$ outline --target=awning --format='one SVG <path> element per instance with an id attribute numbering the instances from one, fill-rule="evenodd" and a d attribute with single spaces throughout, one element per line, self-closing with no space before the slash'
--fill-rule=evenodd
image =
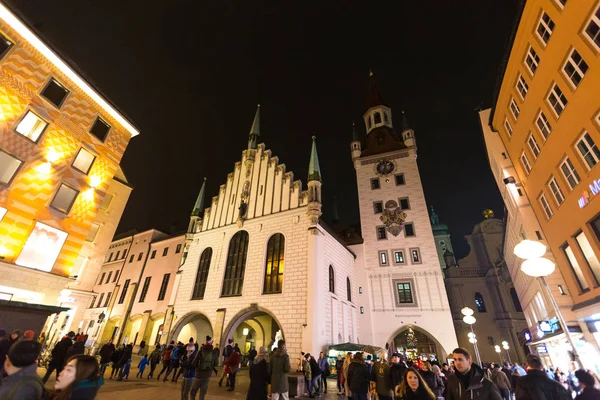
<path id="1" fill-rule="evenodd" d="M 363 352 L 371 354 L 376 354 L 380 352 L 385 352 L 383 348 L 375 346 L 370 345 L 366 345 L 351 343 L 343 343 L 341 344 L 329 346 L 329 350 L 341 351 L 352 352 Z"/>

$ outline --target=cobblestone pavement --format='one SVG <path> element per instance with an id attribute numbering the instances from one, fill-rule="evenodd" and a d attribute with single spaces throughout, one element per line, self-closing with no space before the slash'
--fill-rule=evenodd
<path id="1" fill-rule="evenodd" d="M 147 378 L 139 379 L 134 377 L 137 372 L 137 368 L 132 368 L 129 382 L 106 379 L 105 384 L 101 389 L 95 400 L 147 400 L 157 400 L 161 399 L 178 400 L 181 398 L 181 377 L 177 384 L 169 382 L 164 382 L 153 379 L 148 380 Z M 242 369 L 237 376 L 235 391 L 231 392 L 226 391 L 225 387 L 218 387 L 218 377 L 213 375 L 210 382 L 207 399 L 212 400 L 237 399 L 242 400 L 246 399 L 246 395 L 249 387 L 249 378 L 247 369 Z M 325 400 L 344 400 L 345 396 L 338 396 L 335 387 L 335 381 L 330 380 L 328 383 L 329 393 L 318 398 Z M 54 372 L 52 376 L 48 381 L 46 386 L 51 389 L 54 385 L 55 375 Z M 42 368 L 38 368 L 38 373 L 41 377 L 45 374 L 46 370 Z M 109 376 L 109 368 L 105 376 Z"/>

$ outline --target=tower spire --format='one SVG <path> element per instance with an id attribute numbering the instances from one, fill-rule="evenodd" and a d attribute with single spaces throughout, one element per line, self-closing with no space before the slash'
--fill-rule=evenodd
<path id="1" fill-rule="evenodd" d="M 352 141 L 354 142 L 358 142 L 360 141 L 356 127 L 355 123 L 356 122 L 352 121 Z"/>
<path id="2" fill-rule="evenodd" d="M 410 127 L 405 113 L 403 109 L 402 112 L 402 131 L 404 131 L 410 129 Z"/>
<path id="3" fill-rule="evenodd" d="M 259 105 L 258 103 L 257 108 L 251 129 L 249 135 L 248 145 L 248 149 L 255 149 L 257 148 L 257 144 L 258 138 L 260 135 L 260 103 Z"/>
<path id="4" fill-rule="evenodd" d="M 192 212 L 191 216 L 196 216 L 196 217 L 200 216 L 201 212 L 202 212 L 204 207 L 205 189 L 206 177 L 205 177 L 196 201 Z"/>
<path id="5" fill-rule="evenodd" d="M 310 161 L 309 165 L 308 178 L 308 182 L 315 180 L 321 182 L 321 175 L 316 146 L 316 136 L 312 136 L 312 141 L 313 139 L 312 145 Z"/>

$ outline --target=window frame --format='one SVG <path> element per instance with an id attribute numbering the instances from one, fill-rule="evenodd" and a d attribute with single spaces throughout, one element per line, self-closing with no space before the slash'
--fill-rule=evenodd
<path id="1" fill-rule="evenodd" d="M 588 70 L 589 70 L 589 66 L 581 54 L 577 51 L 575 47 L 572 47 L 562 66 L 561 71 L 565 79 L 569 84 L 573 90 L 577 89 L 585 77 Z M 566 70 L 567 65 L 571 65 L 574 69 L 573 74 L 569 75 Z M 574 74 L 578 74 L 581 77 L 578 83 L 574 82 L 572 78 Z M 578 63 L 572 58 L 574 53 L 577 53 L 581 61 Z M 584 64 L 586 68 L 586 71 L 582 71 L 581 64 Z"/>
<path id="2" fill-rule="evenodd" d="M 152 276 L 146 276 L 144 282 L 140 296 L 138 301 L 139 303 L 143 303 L 144 302 L 147 295 L 148 291 L 151 281 Z"/>
<path id="3" fill-rule="evenodd" d="M 552 194 L 554 199 L 558 209 L 565 201 L 565 197 L 563 192 L 554 175 L 551 175 L 551 176 L 547 184 L 548 189 L 549 189 Z"/>
<path id="4" fill-rule="evenodd" d="M 522 100 L 524 101 L 528 92 L 529 88 L 529 87 L 522 74 L 518 72 L 517 79 L 517 80 L 515 84 L 515 88 L 521 99 Z"/>
<path id="5" fill-rule="evenodd" d="M 335 272 L 332 265 L 330 263 L 328 270 L 328 286 L 329 292 L 335 294 Z"/>
<path id="6" fill-rule="evenodd" d="M 513 96 L 511 99 L 509 103 L 509 109 L 516 123 L 520 114 L 520 109 Z"/>
<path id="7" fill-rule="evenodd" d="M 4 58 L 15 46 L 15 42 L 14 41 L 10 39 L 2 32 L 0 32 L 0 40 L 4 40 L 8 45 L 8 46 L 4 51 L 0 53 L 0 60 Z"/>
<path id="8" fill-rule="evenodd" d="M 48 120 L 40 116 L 40 114 L 32 109 L 33 108 L 27 107 L 19 119 L 17 120 L 12 129 L 17 135 L 26 139 L 33 143 L 38 144 L 44 134 L 47 130 L 50 124 Z M 30 112 L 31 113 L 45 124 L 41 131 L 39 133 L 36 139 L 34 139 L 22 133 L 17 130 L 19 126 L 27 116 Z"/>
<path id="9" fill-rule="evenodd" d="M 71 164 L 71 167 L 87 176 L 92 168 L 97 157 L 95 154 L 81 146 Z M 75 166 L 75 161 L 76 163 L 77 159 L 83 150 L 84 151 L 88 153 L 93 157 L 91 162 L 89 166 L 86 171 L 84 171 Z"/>
<path id="10" fill-rule="evenodd" d="M 68 215 L 70 212 L 78 197 L 80 193 L 80 191 L 69 185 L 61 181 L 59 186 L 57 190 L 55 192 L 50 202 L 49 207 L 50 207 L 66 215 Z M 76 194 L 66 210 L 63 210 L 53 205 L 59 192 L 63 186 L 64 186 L 76 192 Z"/>
<path id="11" fill-rule="evenodd" d="M 180 253 L 182 248 L 182 244 L 180 243 L 181 244 L 177 244 L 175 254 L 179 254 Z"/>
<path id="12" fill-rule="evenodd" d="M 536 117 L 535 124 L 536 128 L 542 137 L 544 141 L 545 142 L 548 138 L 552 132 L 552 126 L 542 110 L 540 109 Z M 547 135 L 545 134 L 545 130 L 547 130 Z M 540 125 L 544 125 L 541 128 Z"/>
<path id="13" fill-rule="evenodd" d="M 546 11 L 542 9 L 542 11 L 535 27 L 535 34 L 536 36 L 543 46 L 545 48 L 548 44 L 552 36 L 555 26 L 554 22 L 550 16 Z M 540 35 L 539 30 L 540 25 L 543 25 L 545 32 L 549 32 L 547 40 L 546 40 Z M 544 15 L 548 16 L 549 22 L 544 21 Z M 551 28 L 549 25 L 550 22 L 553 26 Z"/>
<path id="14" fill-rule="evenodd" d="M 378 253 L 378 262 L 380 267 L 387 267 L 391 265 L 389 257 L 388 252 L 387 250 L 379 250 Z M 385 263 L 382 259 L 382 255 L 383 255 L 385 259 Z"/>
<path id="15" fill-rule="evenodd" d="M 534 136 L 532 132 L 530 131 L 526 141 L 531 152 L 534 158 L 534 161 L 538 159 L 541 152 L 541 149 Z"/>
<path id="16" fill-rule="evenodd" d="M 370 186 L 371 190 L 380 190 L 381 188 L 380 180 L 378 176 L 377 178 L 370 178 Z"/>
<path id="17" fill-rule="evenodd" d="M 223 274 L 222 284 L 220 297 L 229 297 L 242 296 L 245 279 L 245 270 L 247 263 L 249 240 L 249 233 L 245 230 L 240 230 L 231 237 L 228 248 L 225 268 Z"/>
<path id="18" fill-rule="evenodd" d="M 562 161 L 559 165 L 559 169 L 563 177 L 566 182 L 570 192 L 572 192 L 578 185 L 582 181 L 576 169 L 567 155 L 562 160 Z M 574 186 L 569 179 L 571 176 L 575 182 Z M 567 169 L 569 173 L 568 176 L 565 172 L 565 169 Z M 563 166 L 567 166 L 564 169 Z"/>
<path id="19" fill-rule="evenodd" d="M 347 296 L 347 300 L 348 302 L 352 302 L 352 286 L 349 277 L 347 277 L 346 282 Z"/>
<path id="20" fill-rule="evenodd" d="M 476 307 L 478 313 L 487 313 L 487 308 L 485 304 L 485 300 L 480 292 L 476 292 L 474 295 L 474 300 Z"/>
<path id="21" fill-rule="evenodd" d="M 394 175 L 394 181 L 396 186 L 401 186 L 406 185 L 406 182 L 404 173 L 399 173 Z M 398 178 L 401 177 L 402 183 L 398 183 Z"/>
<path id="22" fill-rule="evenodd" d="M 107 122 L 105 118 L 104 118 L 99 115 L 97 115 L 93 122 L 90 126 L 88 133 L 97 140 L 101 142 L 101 143 L 105 143 L 110 133 L 112 128 L 113 128 L 112 125 Z M 99 138 L 96 134 L 92 132 L 92 131 L 96 125 L 99 121 L 109 128 L 108 129 L 105 134 L 104 139 Z"/>
<path id="23" fill-rule="evenodd" d="M 408 196 L 404 197 L 400 197 L 398 200 L 398 204 L 401 210 L 411 210 L 411 208 L 410 201 Z M 401 202 L 403 201 L 401 200 L 406 200 L 407 206 L 406 208 L 403 208 Z"/>
<path id="24" fill-rule="evenodd" d="M 130 283 L 130 281 L 132 280 L 128 279 L 124 282 L 124 284 L 122 288 L 120 298 L 119 296 L 118 304 L 123 304 L 125 300 L 126 296 Z"/>
<path id="25" fill-rule="evenodd" d="M 384 208 L 383 205 L 383 201 L 373 201 L 373 210 L 375 215 L 383 213 Z M 377 205 L 380 205 L 381 207 L 381 211 L 378 211 L 377 209 Z"/>
<path id="26" fill-rule="evenodd" d="M 404 225 L 404 230 L 403 228 L 405 238 L 411 237 L 415 237 L 417 236 L 415 227 L 414 222 L 405 222 Z M 410 225 L 411 227 L 412 225 L 412 235 L 407 235 L 407 231 L 406 227 Z"/>
<path id="27" fill-rule="evenodd" d="M 167 273 L 163 275 L 163 279 L 161 285 L 157 299 L 157 301 L 164 301 L 167 293 L 168 287 L 170 280 L 171 273 Z"/>
<path id="28" fill-rule="evenodd" d="M 151 259 L 155 259 L 156 257 L 157 250 L 155 249 L 154 249 L 151 254 Z"/>
<path id="29" fill-rule="evenodd" d="M 85 241 L 89 243 L 93 243 L 95 240 L 102 226 L 102 224 L 95 222 L 93 222 L 90 227 L 90 229 L 85 239 Z M 93 236 L 94 237 L 90 239 L 90 235 L 93 230 L 94 227 L 96 227 L 96 230 Z"/>
<path id="30" fill-rule="evenodd" d="M 531 44 L 530 43 L 526 51 L 524 60 L 524 64 L 532 77 L 534 76 L 538 68 L 541 61 L 540 57 Z M 531 65 L 527 62 L 530 57 L 531 61 Z M 531 66 L 532 65 L 536 65 L 532 71 Z"/>
<path id="31" fill-rule="evenodd" d="M 168 246 L 163 249 L 162 257 L 166 257 L 168 254 L 169 247 Z"/>
<path id="32" fill-rule="evenodd" d="M 419 247 L 412 247 L 414 248 L 409 248 L 410 257 L 411 261 L 411 264 L 414 265 L 422 264 L 423 262 Z M 413 255 L 413 251 L 416 251 L 417 255 L 418 261 L 414 261 Z"/>
<path id="33" fill-rule="evenodd" d="M 9 157 L 19 162 L 19 164 L 11 176 L 8 182 L 4 182 L 0 181 L 0 186 L 4 185 L 5 186 L 10 186 L 16 176 L 17 176 L 24 164 L 24 161 L 10 153 L 0 148 L 0 153 L 4 153 L 5 154 Z"/>
<path id="34" fill-rule="evenodd" d="M 556 82 L 553 83 L 548 92 L 545 99 L 547 104 L 554 114 L 558 120 L 565 110 L 568 104 L 568 100 L 564 93 L 560 88 Z M 555 105 L 560 105 L 561 108 L 560 113 L 556 110 Z M 556 100 L 556 102 L 553 106 L 551 99 L 552 95 Z"/>
<path id="35" fill-rule="evenodd" d="M 525 152 L 526 151 L 522 151 L 521 155 L 519 158 L 520 163 L 526 176 L 529 176 L 531 172 L 532 168 L 531 169 L 531 164 L 528 159 Z"/>
<path id="36" fill-rule="evenodd" d="M 395 304 L 396 308 L 414 307 L 418 307 L 418 294 L 416 290 L 415 282 L 413 278 L 403 279 L 394 279 L 392 280 L 394 295 Z M 401 301 L 400 296 L 400 291 L 399 284 L 408 285 L 410 298 L 410 301 Z"/>
<path id="37" fill-rule="evenodd" d="M 589 132 L 584 130 L 582 134 L 578 138 L 575 142 L 575 148 L 581 159 L 581 160 L 589 172 L 593 168 L 600 163 L 600 155 L 593 151 L 594 147 L 599 153 L 600 151 L 597 144 L 593 140 Z M 583 141 L 588 148 L 588 152 L 586 153 L 591 155 L 595 162 L 594 164 L 590 166 L 585 156 L 579 147 L 579 143 Z M 593 144 L 591 147 L 587 141 L 588 140 L 584 140 L 586 135 L 587 135 Z"/>
<path id="38" fill-rule="evenodd" d="M 283 293 L 285 264 L 285 236 L 281 233 L 275 233 L 269 237 L 265 257 L 263 280 L 263 289 L 262 294 L 279 294 Z M 274 267 L 275 261 L 278 263 L 275 269 Z M 269 269 L 269 263 L 271 263 L 270 268 L 270 273 L 268 273 Z M 276 283 L 273 284 L 274 279 Z"/>
<path id="39" fill-rule="evenodd" d="M 383 225 L 379 225 L 381 226 L 376 226 L 376 238 L 378 241 L 383 240 L 387 240 L 387 231 L 385 226 Z M 384 237 L 380 238 L 379 235 L 379 229 L 383 229 Z"/>
<path id="40" fill-rule="evenodd" d="M 395 248 L 397 249 L 392 249 L 392 262 L 394 266 L 400 266 L 407 265 L 407 261 L 405 249 L 401 248 Z M 401 262 L 396 262 L 396 253 L 401 253 L 403 261 Z"/>
<path id="41" fill-rule="evenodd" d="M 542 210 L 546 218 L 546 221 L 548 221 L 553 217 L 554 213 L 546 197 L 544 192 L 542 192 L 538 197 L 538 203 Z"/>
<path id="42" fill-rule="evenodd" d="M 576 283 L 579 289 L 579 293 L 584 293 L 590 291 L 589 283 L 588 283 L 579 263 L 576 258 L 573 250 L 567 241 L 561 247 L 562 252 L 565 259 L 570 268 Z M 570 250 L 570 256 L 569 252 Z"/>
<path id="43" fill-rule="evenodd" d="M 505 116 L 504 124 L 504 128 L 506 132 L 508 137 L 510 138 L 512 137 L 513 129 L 508 118 L 506 117 Z"/>
<path id="44" fill-rule="evenodd" d="M 210 272 L 210 267 L 212 262 L 213 252 L 212 247 L 206 247 L 202 252 L 199 260 L 198 265 L 196 276 L 192 290 L 192 294 L 190 300 L 203 300 L 206 291 L 206 287 L 208 280 L 208 276 Z"/>
<path id="45" fill-rule="evenodd" d="M 599 287 L 597 286 L 600 285 L 600 263 L 597 256 L 594 251 L 591 243 L 586 234 L 581 230 L 580 230 L 574 234 L 573 238 L 578 247 L 583 259 L 587 266 L 589 271 L 594 279 L 595 287 Z M 589 253 L 591 253 L 591 258 L 588 257 Z M 582 247 L 585 243 L 586 248 Z M 579 240 L 581 236 L 583 239 Z"/>
<path id="46" fill-rule="evenodd" d="M 57 79 L 52 75 L 42 88 L 39 93 L 40 97 L 41 97 L 55 108 L 60 110 L 65 103 L 69 96 L 71 95 L 72 91 L 68 89 L 66 85 L 63 84 Z M 45 92 L 52 82 L 54 82 L 61 87 L 67 92 L 59 104 L 55 104 L 54 102 L 44 95 L 44 91 Z"/>
<path id="47" fill-rule="evenodd" d="M 600 45 L 596 43 L 595 39 L 600 37 L 600 3 L 587 20 L 582 30 L 583 35 L 596 51 L 596 52 L 600 52 Z M 596 38 L 592 38 L 587 31 L 591 23 L 593 23 L 599 28 Z"/>

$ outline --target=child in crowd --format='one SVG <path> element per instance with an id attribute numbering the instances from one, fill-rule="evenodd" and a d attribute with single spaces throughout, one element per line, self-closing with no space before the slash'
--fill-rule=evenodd
<path id="1" fill-rule="evenodd" d="M 139 370 L 136 376 L 138 378 L 143 378 L 143 373 L 146 367 L 149 363 L 148 355 L 146 354 L 140 361 L 138 365 L 138 370 Z"/>
<path id="2" fill-rule="evenodd" d="M 128 382 L 128 378 L 130 371 L 132 360 L 130 359 L 128 359 L 126 363 L 123 367 L 121 374 L 118 380 L 122 380 L 124 377 L 126 382 L 127 380 Z"/>

